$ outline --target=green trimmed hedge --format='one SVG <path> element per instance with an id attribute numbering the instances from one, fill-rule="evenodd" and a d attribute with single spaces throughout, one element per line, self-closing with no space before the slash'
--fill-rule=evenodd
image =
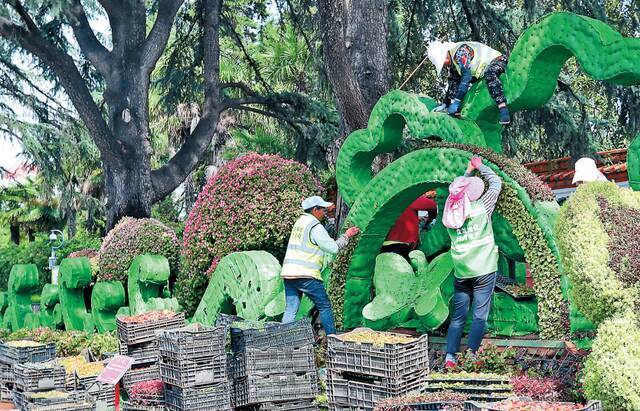
<path id="1" fill-rule="evenodd" d="M 640 244 L 640 237 L 623 236 L 622 230 L 637 230 L 640 222 L 636 222 L 630 227 L 624 224 L 616 226 L 609 215 L 604 217 L 600 205 L 602 200 L 606 200 L 607 208 L 640 210 L 640 194 L 624 189 L 620 189 L 615 183 L 603 182 L 595 182 L 580 186 L 563 206 L 560 211 L 556 227 L 556 233 L 563 266 L 572 283 L 574 299 L 579 310 L 596 325 L 607 319 L 623 315 L 637 304 L 640 293 L 638 283 L 632 284 L 626 281 L 625 272 L 615 272 L 616 265 L 612 255 L 620 261 L 626 252 L 630 262 L 638 252 Z M 608 233 L 618 233 L 612 238 Z M 627 243 L 620 244 L 621 240 Z"/>

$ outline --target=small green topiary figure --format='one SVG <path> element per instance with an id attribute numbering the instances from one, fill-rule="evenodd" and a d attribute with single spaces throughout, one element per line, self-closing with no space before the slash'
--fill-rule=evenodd
<path id="1" fill-rule="evenodd" d="M 94 285 L 91 296 L 91 302 L 92 314 L 95 325 L 98 332 L 102 333 L 116 330 L 116 315 L 119 309 L 125 305 L 125 291 L 121 282 L 117 281 L 105 281 L 98 282 Z"/>
<path id="2" fill-rule="evenodd" d="M 272 319 L 282 314 L 285 308 L 284 287 L 280 275 L 281 267 L 278 261 L 269 253 L 262 251 L 233 252 L 221 259 L 211 279 L 194 316 L 193 321 L 208 325 L 213 325 L 220 313 L 235 311 L 241 318 L 255 320 Z"/>
<path id="3" fill-rule="evenodd" d="M 130 315 L 135 315 L 155 310 L 168 310 L 176 312 L 179 311 L 179 305 L 176 298 L 171 298 L 169 291 L 170 266 L 167 258 L 161 255 L 144 254 L 134 258 L 128 272 L 128 291 Z"/>
<path id="4" fill-rule="evenodd" d="M 91 282 L 91 266 L 88 258 L 84 257 L 68 258 L 61 261 L 59 272 L 60 277 L 59 290 L 59 296 L 62 309 L 63 322 L 67 331 L 71 330 L 92 332 L 94 328 L 94 324 L 93 319 L 86 307 L 84 299 L 84 288 L 88 286 Z"/>
<path id="5" fill-rule="evenodd" d="M 37 267 L 33 264 L 17 264 L 12 267 L 10 272 L 8 284 L 8 292 L 9 306 L 5 315 L 4 324 L 14 331 L 18 330 L 24 327 L 26 318 L 31 316 L 33 312 L 31 304 L 31 297 L 33 293 L 37 291 L 39 283 L 39 275 Z"/>
<path id="6" fill-rule="evenodd" d="M 42 290 L 40 302 L 39 325 L 45 327 L 52 329 L 60 328 L 63 324 L 62 311 L 60 306 L 59 291 L 58 285 L 50 284 L 45 284 Z"/>

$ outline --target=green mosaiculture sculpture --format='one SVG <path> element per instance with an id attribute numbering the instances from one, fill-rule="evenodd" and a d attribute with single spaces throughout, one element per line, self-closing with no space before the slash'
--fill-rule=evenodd
<path id="1" fill-rule="evenodd" d="M 6 292 L 2 291 L 1 293 L 0 291 L 0 324 L 2 324 L 4 319 L 4 316 L 8 306 L 8 296 Z"/>
<path id="2" fill-rule="evenodd" d="M 553 197 L 527 185 L 526 180 L 536 178 L 523 170 L 505 169 L 501 160 L 472 147 L 457 147 L 445 144 L 413 152 L 400 158 L 373 177 L 370 165 L 377 154 L 392 152 L 397 149 L 405 133 L 416 139 L 428 139 L 436 136 L 438 140 L 484 146 L 501 152 L 501 127 L 497 122 L 497 110 L 483 82 L 478 82 L 469 92 L 463 106 L 463 121 L 429 111 L 436 105 L 434 100 L 394 90 L 380 99 L 372 111 L 367 129 L 355 131 L 345 141 L 339 154 L 336 173 L 339 188 L 346 202 L 352 207 L 346 223 L 360 227 L 363 233 L 357 246 L 351 249 L 351 262 L 346 272 L 333 272 L 330 293 L 345 327 L 350 328 L 363 324 L 362 310 L 368 304 L 373 285 L 375 260 L 387 232 L 402 210 L 415 198 L 429 189 L 445 187 L 456 176 L 462 174 L 472 152 L 481 154 L 506 183 L 497 211 L 501 215 L 494 222 L 498 246 L 517 256 L 522 250 L 524 259 L 530 264 L 537 296 L 540 334 L 544 337 L 563 337 L 568 331 L 565 326 L 568 309 L 563 297 L 568 286 L 562 279 L 557 248 L 552 230 L 558 207 Z M 640 69 L 631 55 L 640 53 L 640 39 L 625 38 L 602 22 L 570 13 L 552 13 L 525 31 L 514 46 L 506 72 L 501 78 L 511 111 L 537 108 L 544 104 L 554 92 L 560 70 L 568 58 L 575 56 L 585 73 L 595 79 L 622 85 L 640 84 Z M 426 253 L 435 256 L 447 242 L 442 230 L 435 230 Z M 635 141 L 629 151 L 630 166 L 639 157 Z M 535 310 L 529 310 L 528 319 L 535 318 Z M 495 312 L 505 311 L 499 304 Z M 531 328 L 530 321 L 520 322 Z"/>
<path id="3" fill-rule="evenodd" d="M 92 291 L 91 298 L 91 312 L 97 331 L 100 333 L 116 330 L 116 315 L 121 308 L 125 305 L 125 291 L 121 281 L 102 281 L 95 284 Z"/>
<path id="4" fill-rule="evenodd" d="M 84 295 L 84 288 L 90 284 L 92 279 L 90 262 L 88 258 L 84 257 L 78 257 L 76 258 L 67 258 L 61 261 L 59 272 L 60 277 L 59 290 L 59 295 L 63 319 L 66 330 L 82 330 L 90 332 L 94 330 L 94 321 L 85 304 Z"/>
<path id="5" fill-rule="evenodd" d="M 58 286 L 53 284 L 45 284 L 42 290 L 40 302 L 39 325 L 53 329 L 57 329 L 63 325 L 62 310 L 60 305 L 59 292 Z"/>
<path id="6" fill-rule="evenodd" d="M 170 268 L 168 259 L 164 256 L 147 254 L 136 256 L 130 265 L 128 272 L 128 285 L 129 307 L 130 315 L 134 315 L 154 310 L 166 310 L 179 311 L 179 306 L 178 301 L 170 296 L 169 288 Z"/>
<path id="7" fill-rule="evenodd" d="M 32 294 L 37 291 L 39 283 L 39 275 L 37 267 L 33 264 L 17 264 L 12 267 L 10 272 L 8 284 L 8 306 L 3 321 L 4 327 L 15 331 L 25 327 L 25 319 L 33 314 L 31 299 Z"/>
<path id="8" fill-rule="evenodd" d="M 213 274 L 203 297 L 192 320 L 205 324 L 214 324 L 219 312 L 229 312 L 233 309 L 242 318 L 255 320 L 275 318 L 283 313 L 285 304 L 283 283 L 280 277 L 281 266 L 275 257 L 264 251 L 234 252 L 222 258 Z"/>

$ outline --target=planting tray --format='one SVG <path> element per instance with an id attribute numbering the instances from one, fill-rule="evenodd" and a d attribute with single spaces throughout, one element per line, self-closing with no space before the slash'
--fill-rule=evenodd
<path id="1" fill-rule="evenodd" d="M 311 345 L 300 347 L 292 347 L 264 349 L 247 348 L 244 352 L 236 353 L 230 362 L 230 371 L 232 378 L 236 379 L 251 375 L 282 374 L 302 373 L 316 370 L 314 354 L 314 347 Z"/>
<path id="2" fill-rule="evenodd" d="M 124 388 L 128 390 L 134 384 L 140 382 L 154 380 L 160 380 L 160 372 L 157 363 L 144 368 L 131 369 L 124 374 L 122 381 Z"/>
<path id="3" fill-rule="evenodd" d="M 286 324 L 278 323 L 265 323 L 249 322 L 251 328 L 231 328 L 231 334 L 232 346 L 234 353 L 242 352 L 247 348 L 264 348 L 299 347 L 307 345 L 313 345 L 314 341 L 313 329 L 309 318 Z"/>
<path id="4" fill-rule="evenodd" d="M 416 403 L 398 404 L 391 407 L 384 408 L 389 411 L 402 410 L 410 410 L 433 411 L 447 411 L 451 410 L 455 406 L 459 404 L 454 402 L 424 402 L 420 403 Z"/>
<path id="5" fill-rule="evenodd" d="M 50 343 L 32 347 L 18 347 L 12 346 L 2 343 L 0 346 L 0 362 L 13 365 L 17 363 L 22 364 L 30 362 L 32 363 L 41 362 L 45 362 L 54 359 L 56 354 L 55 343 Z"/>
<path id="6" fill-rule="evenodd" d="M 150 341 L 144 343 L 128 345 L 120 342 L 119 350 L 120 354 L 134 358 L 134 365 L 140 365 L 144 364 L 157 363 L 159 357 L 158 340 Z"/>
<path id="7" fill-rule="evenodd" d="M 123 343 L 129 345 L 152 341 L 156 339 L 156 331 L 161 330 L 173 329 L 180 328 L 185 326 L 185 317 L 183 312 L 179 313 L 176 313 L 173 317 L 154 321 L 150 321 L 142 323 L 131 323 L 122 321 L 121 317 L 116 317 L 118 339 Z"/>
<path id="8" fill-rule="evenodd" d="M 269 402 L 289 401 L 314 398 L 318 393 L 317 374 L 313 372 L 297 375 L 279 375 L 257 376 L 250 376 L 236 380 L 234 384 L 234 405 L 238 407 L 253 404 Z"/>
<path id="9" fill-rule="evenodd" d="M 477 386 L 497 384 L 507 384 L 510 382 L 510 378 L 506 377 L 502 378 L 454 378 L 456 377 L 448 378 L 440 378 L 436 377 L 428 376 L 426 380 L 426 384 L 437 383 L 463 383 L 467 385 Z M 456 374 L 452 374 L 453 377 Z"/>
<path id="10" fill-rule="evenodd" d="M 484 402 L 480 402 L 471 400 L 473 401 L 466 401 L 464 404 L 464 411 L 500 411 L 500 409 L 496 407 L 498 403 Z M 602 411 L 602 405 L 600 401 L 590 401 L 583 407 L 575 411 Z M 531 401 L 531 398 L 526 398 L 510 397 L 510 399 L 521 401 Z M 567 403 L 555 402 L 554 404 L 570 404 L 572 403 Z"/>
<path id="11" fill-rule="evenodd" d="M 86 388 L 86 392 L 87 396 L 97 403 L 101 402 L 105 403 L 109 407 L 115 407 L 115 385 L 105 384 L 97 381 L 90 385 Z"/>
<path id="12" fill-rule="evenodd" d="M 33 397 L 37 393 L 27 392 L 13 391 L 13 400 L 15 404 L 20 410 L 27 411 L 56 411 L 71 410 L 76 411 L 93 410 L 94 405 L 75 393 L 68 393 L 68 397 L 48 398 L 43 398 Z"/>
<path id="13" fill-rule="evenodd" d="M 344 335 L 329 335 L 328 340 L 327 369 L 334 371 L 343 371 L 392 379 L 400 379 L 413 374 L 428 372 L 429 368 L 428 337 L 426 334 L 408 343 L 387 344 L 380 346 L 369 343 L 363 343 L 344 341 Z M 357 329 L 353 331 L 361 331 L 364 329 Z"/>
<path id="14" fill-rule="evenodd" d="M 45 363 L 28 363 L 24 364 L 16 364 L 13 366 L 15 378 L 15 387 L 25 392 L 34 391 L 57 389 L 63 390 L 65 388 L 66 374 L 64 367 L 53 363 L 43 364 Z"/>
<path id="15" fill-rule="evenodd" d="M 164 357 L 170 358 L 175 360 L 194 359 L 221 355 L 225 353 L 226 332 L 227 328 L 225 326 L 215 327 L 208 327 L 197 324 L 194 324 L 186 327 L 158 332 L 158 339 L 160 354 Z"/>
<path id="16" fill-rule="evenodd" d="M 515 300 L 529 300 L 535 298 L 535 293 L 523 295 L 515 294 L 507 288 L 508 286 L 516 284 L 516 281 L 512 278 L 501 275 L 496 275 L 496 281 L 495 288 L 511 296 Z"/>
<path id="17" fill-rule="evenodd" d="M 226 353 L 213 358 L 201 359 L 197 361 L 190 360 L 174 361 L 162 358 L 159 365 L 161 379 L 164 383 L 183 388 L 214 384 L 227 380 L 227 360 Z"/>
<path id="18" fill-rule="evenodd" d="M 226 381 L 221 383 L 213 385 L 195 388 L 188 388 L 184 389 L 169 385 L 165 385 L 165 408 L 172 411 L 204 411 L 217 410 L 224 411 L 231 410 L 230 382 Z"/>

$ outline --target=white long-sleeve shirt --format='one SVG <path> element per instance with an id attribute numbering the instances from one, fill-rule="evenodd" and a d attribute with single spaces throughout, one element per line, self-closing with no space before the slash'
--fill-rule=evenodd
<path id="1" fill-rule="evenodd" d="M 311 242 L 319 246 L 321 250 L 327 253 L 334 255 L 338 253 L 338 251 L 348 243 L 348 238 L 344 235 L 340 236 L 337 240 L 333 240 L 329 235 L 327 231 L 321 223 L 316 219 L 319 223 L 311 229 L 310 236 Z"/>

